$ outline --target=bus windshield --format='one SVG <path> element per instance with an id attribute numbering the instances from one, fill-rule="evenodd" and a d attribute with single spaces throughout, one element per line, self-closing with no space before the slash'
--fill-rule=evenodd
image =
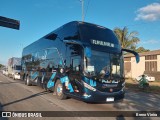
<path id="1" fill-rule="evenodd" d="M 20 66 L 16 65 L 15 68 L 15 70 L 21 70 L 23 68 Z"/>
<path id="2" fill-rule="evenodd" d="M 105 78 L 116 77 L 120 78 L 118 77 L 123 77 L 123 62 L 122 55 L 120 54 L 113 54 L 97 51 L 92 50 L 92 56 L 89 58 L 87 58 L 86 69 L 86 71 L 85 72 L 89 74 L 91 76 L 100 76 L 100 78 Z"/>

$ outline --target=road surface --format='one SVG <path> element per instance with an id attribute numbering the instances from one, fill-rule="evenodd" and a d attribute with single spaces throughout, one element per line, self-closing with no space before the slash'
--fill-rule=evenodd
<path id="1" fill-rule="evenodd" d="M 37 86 L 26 86 L 22 80 L 12 80 L 12 79 L 5 76 L 0 73 L 0 111 L 138 111 L 144 111 L 148 110 L 155 111 L 160 111 L 160 95 L 156 94 L 153 94 L 129 91 L 129 90 L 126 91 L 126 95 L 124 101 L 120 102 L 105 104 L 91 104 L 87 103 L 77 100 L 71 98 L 66 100 L 59 100 L 57 99 L 55 94 L 46 92 L 41 88 Z M 118 119 L 123 120 L 127 119 L 131 120 L 135 120 L 138 118 L 136 117 L 123 117 L 123 115 L 121 115 L 121 117 L 86 117 L 55 117 L 54 120 L 68 120 L 74 119 L 81 120 L 98 120 L 96 119 L 103 120 L 120 120 Z M 140 117 L 142 119 L 149 120 L 153 120 L 160 119 L 157 117 Z M 32 120 L 40 120 L 38 119 L 46 120 L 50 119 L 53 120 L 53 118 L 49 118 L 43 117 L 45 118 L 29 118 Z M 16 120 L 19 118 L 0 118 L 0 120 Z"/>

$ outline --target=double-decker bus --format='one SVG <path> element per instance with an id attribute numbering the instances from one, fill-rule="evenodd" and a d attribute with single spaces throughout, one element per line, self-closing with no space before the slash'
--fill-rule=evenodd
<path id="1" fill-rule="evenodd" d="M 57 97 L 60 99 L 65 99 L 69 97 L 75 98 L 87 102 L 112 102 L 123 99 L 125 94 L 124 87 L 125 87 L 124 70 L 123 51 L 132 52 L 136 57 L 137 62 L 139 62 L 139 56 L 136 52 L 129 50 L 121 48 L 119 41 L 115 35 L 112 30 L 101 26 L 85 22 L 74 21 L 66 24 L 57 29 L 41 38 L 23 49 L 22 58 L 22 68 L 21 77 L 25 82 L 26 85 L 37 85 L 41 86 L 46 90 L 55 92 Z"/>

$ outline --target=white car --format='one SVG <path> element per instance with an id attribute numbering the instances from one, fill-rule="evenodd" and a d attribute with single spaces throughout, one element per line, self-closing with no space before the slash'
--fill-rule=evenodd
<path id="1" fill-rule="evenodd" d="M 2 74 L 8 76 L 8 69 L 6 67 L 4 70 L 3 68 Z"/>
<path id="2" fill-rule="evenodd" d="M 150 76 L 146 75 L 145 74 L 145 78 L 150 82 L 151 82 L 155 81 L 155 77 Z M 139 81 L 142 77 L 142 75 L 141 75 L 137 77 L 136 80 Z"/>

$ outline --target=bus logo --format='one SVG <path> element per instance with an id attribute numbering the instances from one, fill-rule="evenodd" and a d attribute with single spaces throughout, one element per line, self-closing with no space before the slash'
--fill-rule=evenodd
<path id="1" fill-rule="evenodd" d="M 103 46 L 114 47 L 114 44 L 112 43 L 103 41 L 97 40 L 92 39 L 91 42 L 92 44 L 97 45 Z"/>

